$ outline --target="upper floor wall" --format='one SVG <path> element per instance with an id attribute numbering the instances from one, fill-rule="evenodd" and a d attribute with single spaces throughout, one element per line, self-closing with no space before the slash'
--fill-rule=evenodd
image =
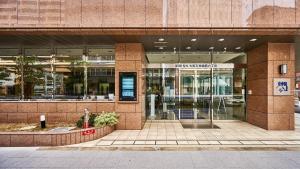
<path id="1" fill-rule="evenodd" d="M 195 27 L 199 28 L 218 27 L 227 27 L 231 28 L 246 27 L 285 27 L 292 28 L 299 27 L 300 23 L 300 0 L 0 0 L 0 27 L 86 27 L 101 28 L 112 27 L 132 28 L 135 27 L 157 27 L 176 28 Z"/>

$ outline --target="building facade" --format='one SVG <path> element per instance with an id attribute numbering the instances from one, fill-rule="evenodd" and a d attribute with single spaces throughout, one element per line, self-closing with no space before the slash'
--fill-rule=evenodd
<path id="1" fill-rule="evenodd" d="M 294 130 L 294 100 L 296 63 L 300 22 L 300 0 L 152 0 L 1 0 L 0 8 L 0 122 L 38 122 L 40 114 L 45 114 L 48 122 L 75 122 L 87 107 L 91 112 L 114 111 L 119 114 L 119 123 L 116 129 L 141 129 L 147 119 L 166 120 L 179 120 L 183 123 L 190 122 L 201 124 L 212 123 L 217 120 L 241 120 L 269 130 Z"/>

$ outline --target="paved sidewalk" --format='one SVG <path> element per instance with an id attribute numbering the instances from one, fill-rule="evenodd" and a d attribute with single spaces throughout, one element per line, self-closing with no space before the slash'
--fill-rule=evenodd
<path id="1" fill-rule="evenodd" d="M 268 131 L 245 122 L 239 121 L 232 121 L 228 122 L 220 121 L 214 123 L 221 128 L 219 129 L 184 129 L 179 121 L 162 120 L 156 121 L 157 120 L 147 121 L 142 130 L 117 130 L 110 134 L 98 140 L 71 146 L 85 147 L 102 146 L 127 146 L 131 145 L 133 146 L 174 145 L 200 145 L 255 145 L 259 146 L 270 145 L 291 145 L 300 146 L 300 114 L 295 114 L 296 118 L 296 129 L 293 131 Z"/>

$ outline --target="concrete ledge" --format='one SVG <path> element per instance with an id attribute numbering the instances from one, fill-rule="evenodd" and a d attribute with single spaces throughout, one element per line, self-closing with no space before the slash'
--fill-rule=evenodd
<path id="1" fill-rule="evenodd" d="M 87 135 L 83 135 L 83 132 L 90 129 L 85 129 L 75 130 L 67 132 L 56 133 L 52 132 L 0 132 L 0 147 L 17 147 L 40 146 L 62 146 L 66 145 L 77 144 L 94 140 L 101 138 L 106 135 L 111 133 L 115 130 L 115 126 L 104 126 L 106 127 L 98 128 L 89 128 L 91 129 L 95 129 L 95 133 Z"/>

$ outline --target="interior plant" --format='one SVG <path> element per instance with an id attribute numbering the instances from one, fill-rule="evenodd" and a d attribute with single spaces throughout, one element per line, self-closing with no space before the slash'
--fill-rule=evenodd
<path id="1" fill-rule="evenodd" d="M 118 123 L 118 115 L 114 112 L 103 112 L 95 118 L 95 126 L 98 127 L 108 126 L 112 126 Z"/>
<path id="2" fill-rule="evenodd" d="M 97 117 L 97 114 L 93 113 L 92 112 L 89 116 L 89 125 L 90 127 L 94 127 L 95 125 L 94 126 L 95 122 L 95 118 Z M 79 128 L 82 128 L 83 126 L 84 120 L 84 116 L 85 115 L 81 116 L 79 120 L 76 122 L 76 126 Z"/>

